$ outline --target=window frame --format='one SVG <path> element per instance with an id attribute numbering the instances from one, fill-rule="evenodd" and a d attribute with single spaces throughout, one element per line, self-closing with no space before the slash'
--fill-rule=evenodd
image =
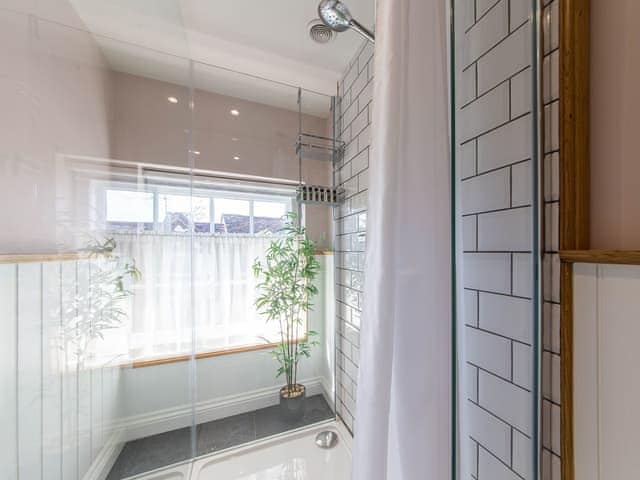
<path id="1" fill-rule="evenodd" d="M 222 187 L 213 183 L 210 187 L 196 187 L 184 185 L 167 185 L 132 182 L 117 180 L 99 180 L 93 182 L 93 194 L 98 215 L 97 222 L 102 230 L 109 233 L 134 233 L 164 235 L 168 234 L 210 236 L 257 235 L 254 230 L 254 202 L 283 202 L 286 206 L 285 212 L 297 210 L 296 189 L 289 185 L 279 185 L 275 187 L 264 187 L 249 183 Z M 209 217 L 210 233 L 196 233 L 191 219 L 191 230 L 186 232 L 164 232 L 159 221 L 159 197 L 162 194 L 180 195 L 209 198 Z M 153 227 L 152 231 L 144 229 L 144 222 L 139 222 L 136 229 L 128 230 L 114 230 L 108 228 L 107 213 L 107 190 L 131 191 L 153 193 Z M 133 360 L 121 365 L 124 367 L 141 368 L 188 361 L 192 359 L 202 359 L 272 349 L 278 346 L 278 342 L 272 343 L 252 344 L 230 347 L 225 347 L 189 354 L 175 353 Z M 215 233 L 215 199 L 249 200 L 250 233 Z M 308 342 L 309 322 L 309 314 L 304 312 L 304 334 L 296 342 Z M 305 226 L 305 207 L 301 205 L 301 223 Z"/>
<path id="2" fill-rule="evenodd" d="M 104 232 L 122 233 L 126 232 L 133 233 L 159 234 L 232 235 L 258 235 L 255 233 L 254 208 L 255 202 L 261 202 L 284 203 L 286 212 L 294 211 L 297 207 L 296 190 L 290 187 L 286 187 L 286 191 L 281 187 L 270 192 L 268 187 L 259 187 L 255 189 L 237 188 L 238 189 L 216 187 L 214 183 L 211 188 L 176 185 L 166 185 L 146 184 L 142 186 L 134 182 L 116 181 L 100 181 L 96 187 L 96 202 L 100 227 Z M 178 195 L 209 198 L 209 232 L 198 233 L 193 231 L 193 224 L 202 222 L 191 222 L 192 230 L 187 232 L 164 232 L 159 217 L 159 198 L 161 194 L 170 195 Z M 153 193 L 153 230 L 144 230 L 144 222 L 137 222 L 137 228 L 129 230 L 118 230 L 110 229 L 107 217 L 107 193 L 111 190 Z M 243 233 L 215 233 L 215 199 L 232 200 L 241 200 L 249 202 L 249 232 Z M 301 221 L 303 225 L 305 220 L 303 212 Z"/>

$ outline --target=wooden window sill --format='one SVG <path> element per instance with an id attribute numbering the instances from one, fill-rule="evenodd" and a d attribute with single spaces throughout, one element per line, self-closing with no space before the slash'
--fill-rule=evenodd
<path id="1" fill-rule="evenodd" d="M 169 356 L 155 358 L 144 360 L 146 359 L 137 360 L 120 366 L 123 368 L 142 368 L 189 361 L 193 358 L 197 360 L 217 357 L 241 353 L 251 352 L 271 349 L 278 346 L 278 343 L 272 343 L 266 344 L 243 346 L 198 353 L 194 356 L 189 354 Z M 307 341 L 308 337 L 304 337 L 301 341 Z"/>
<path id="2" fill-rule="evenodd" d="M 77 252 L 73 253 L 69 253 L 33 254 L 0 254 L 0 264 L 32 263 L 39 263 L 61 261 L 65 261 L 86 259 L 99 256 L 98 254 L 92 254 L 84 252 Z"/>

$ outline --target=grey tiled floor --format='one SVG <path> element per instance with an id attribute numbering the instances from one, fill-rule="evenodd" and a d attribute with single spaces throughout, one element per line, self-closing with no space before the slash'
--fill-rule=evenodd
<path id="1" fill-rule="evenodd" d="M 305 415 L 300 421 L 293 423 L 286 422 L 280 415 L 278 405 L 201 424 L 196 427 L 196 448 L 198 456 L 236 446 L 252 441 L 333 418 L 333 413 L 322 394 L 307 398 Z M 132 441 L 126 443 L 106 480 L 118 480 L 188 459 L 191 455 L 191 428 L 183 428 Z"/>

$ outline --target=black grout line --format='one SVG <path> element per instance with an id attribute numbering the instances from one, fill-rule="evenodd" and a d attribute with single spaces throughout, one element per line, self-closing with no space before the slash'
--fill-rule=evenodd
<path id="1" fill-rule="evenodd" d="M 519 433 L 531 441 L 531 436 L 525 433 L 504 419 L 500 417 L 480 404 L 468 399 L 469 402 L 484 412 L 488 414 L 506 425 L 507 427 L 511 427 Z"/>
<path id="2" fill-rule="evenodd" d="M 468 328 L 492 335 L 527 347 L 531 347 L 531 344 L 521 340 L 497 332 L 484 327 L 482 327 L 470 324 L 463 325 Z M 554 352 L 549 352 L 552 353 Z"/>
<path id="3" fill-rule="evenodd" d="M 507 378 L 501 376 L 496 373 L 489 370 L 479 365 L 467 360 L 467 364 L 468 364 L 477 368 L 481 371 L 485 373 L 503 381 L 508 384 L 513 386 L 527 393 L 532 393 L 532 391 L 521 386 L 511 381 Z"/>
<path id="4" fill-rule="evenodd" d="M 524 297 L 501 292 L 497 292 L 486 290 L 479 289 L 471 287 L 462 287 L 465 289 L 463 290 L 474 291 L 481 293 L 506 297 L 515 299 L 524 300 L 533 300 L 529 297 Z"/>
<path id="5" fill-rule="evenodd" d="M 477 212 L 473 212 L 462 214 L 461 217 L 464 218 L 469 217 L 475 215 L 480 215 L 501 212 L 506 212 L 506 211 L 522 209 L 529 208 L 533 205 L 531 204 L 527 204 L 525 205 L 521 205 L 514 207 L 508 207 L 491 210 Z"/>
<path id="6" fill-rule="evenodd" d="M 519 474 L 503 461 L 484 446 L 480 444 L 479 443 L 479 447 L 493 457 L 502 464 L 510 471 L 516 476 L 522 480 L 527 480 Z M 514 430 L 518 431 L 517 429 Z"/>
<path id="7" fill-rule="evenodd" d="M 508 120 L 493 127 L 485 131 L 483 131 L 474 136 L 464 140 L 459 143 L 459 146 L 462 146 L 471 141 L 478 139 L 495 131 L 513 122 L 515 122 L 531 114 L 531 112 L 527 112 Z M 559 150 L 556 149 L 548 153 L 552 153 Z"/>
<path id="8" fill-rule="evenodd" d="M 561 404 L 548 397 L 542 396 L 543 402 L 547 402 L 553 406 L 555 406 L 561 408 L 562 408 Z"/>
<path id="9" fill-rule="evenodd" d="M 542 450 L 545 451 L 549 453 L 553 456 L 559 459 L 561 459 L 561 455 L 555 452 L 550 448 L 543 445 Z"/>
<path id="10" fill-rule="evenodd" d="M 468 254 L 499 254 L 503 255 L 514 254 L 530 254 L 533 252 L 530 250 L 476 250 L 468 251 L 464 250 L 463 253 Z"/>
<path id="11" fill-rule="evenodd" d="M 472 64 L 477 62 L 486 56 L 496 48 L 499 46 L 506 40 L 513 35 L 519 30 L 529 23 L 528 19 L 527 21 L 523 23 L 520 27 L 516 28 L 513 32 L 509 33 L 501 39 L 490 48 L 481 54 L 477 57 L 471 62 L 467 65 L 462 68 L 461 71 L 466 71 Z"/>
<path id="12" fill-rule="evenodd" d="M 483 19 L 493 10 L 495 9 L 497 5 L 501 3 L 502 0 L 496 0 L 495 3 L 490 6 L 478 17 L 477 14 L 478 14 L 477 7 L 477 2 L 474 2 L 474 19 L 475 19 L 474 23 L 464 30 L 464 34 L 466 34 L 470 31 Z M 509 1 L 510 0 L 506 0 L 508 4 Z"/>
<path id="13" fill-rule="evenodd" d="M 531 65 L 529 64 L 512 74 L 501 80 L 500 82 L 479 94 L 479 90 L 477 76 L 477 67 L 476 70 L 476 94 L 475 98 L 460 106 L 458 108 L 459 111 L 463 110 L 467 108 L 490 93 L 497 89 L 501 86 L 509 82 L 513 79 L 527 70 L 531 68 Z"/>

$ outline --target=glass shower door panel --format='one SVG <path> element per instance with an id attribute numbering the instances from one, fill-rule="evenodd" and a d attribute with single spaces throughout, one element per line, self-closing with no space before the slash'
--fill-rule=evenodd
<path id="1" fill-rule="evenodd" d="M 0 53 L 8 75 L 2 93 L 0 153 L 0 224 L 0 321 L 2 325 L 2 418 L 0 478 L 79 480 L 90 475 L 107 477 L 106 466 L 115 461 L 110 479 L 122 478 L 192 457 L 190 367 L 192 336 L 190 309 L 191 229 L 173 232 L 180 247 L 167 247 L 159 206 L 159 196 L 179 183 L 189 189 L 190 75 L 189 62 L 85 31 L 74 11 L 59 8 L 54 21 L 40 15 L 42 7 L 23 13 L 0 9 L 1 29 L 11 47 Z M 179 182 L 164 175 L 166 170 L 181 172 Z"/>
<path id="2" fill-rule="evenodd" d="M 537 114 L 536 110 L 537 60 L 533 46 L 537 44 L 532 2 L 512 2 L 505 0 L 490 3 L 471 0 L 456 0 L 455 5 L 455 61 L 453 66 L 455 82 L 455 163 L 457 263 L 457 355 L 459 443 L 458 453 L 459 479 L 492 480 L 496 478 L 536 479 L 538 452 L 538 269 L 538 251 Z"/>
<path id="3" fill-rule="evenodd" d="M 112 90 L 110 98 L 114 125 L 109 160 L 100 163 L 102 171 L 95 176 L 93 188 L 98 199 L 97 221 L 100 237 L 112 242 L 114 255 L 129 269 L 125 277 L 126 307 L 123 318 L 124 365 L 120 370 L 121 420 L 124 425 L 124 447 L 113 467 L 110 478 L 122 478 L 190 460 L 195 456 L 194 398 L 194 337 L 192 301 L 193 237 L 201 226 L 209 204 L 191 196 L 193 157 L 191 150 L 192 112 L 191 66 L 189 60 L 148 50 L 97 36 L 104 51 L 111 55 L 114 69 L 111 73 Z"/>

